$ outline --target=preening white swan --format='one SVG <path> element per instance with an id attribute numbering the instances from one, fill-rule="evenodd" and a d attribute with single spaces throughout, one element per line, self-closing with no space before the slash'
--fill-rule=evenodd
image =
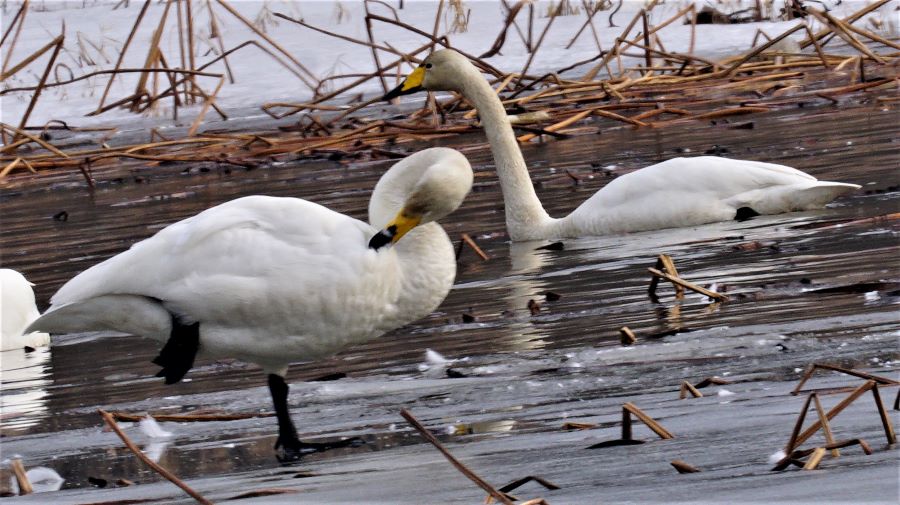
<path id="1" fill-rule="evenodd" d="M 4 351 L 23 348 L 44 346 L 50 344 L 50 335 L 42 332 L 25 332 L 26 327 L 40 316 L 35 303 L 35 297 L 32 286 L 21 273 L 11 269 L 0 269 L 0 351 Z"/>
<path id="2" fill-rule="evenodd" d="M 510 238 L 515 241 L 588 236 L 698 225 L 760 214 L 772 214 L 820 208 L 840 195 L 859 188 L 859 185 L 820 181 L 809 175 L 789 167 L 761 162 L 710 157 L 676 158 L 616 178 L 567 216 L 560 219 L 551 218 L 543 208 L 533 188 L 524 159 L 502 104 L 495 92 L 472 63 L 456 51 L 445 49 L 434 52 L 395 89 L 385 96 L 385 100 L 421 90 L 447 90 L 459 92 L 476 107 L 490 144 L 504 197 L 507 228 Z"/>
<path id="3" fill-rule="evenodd" d="M 279 426 L 278 444 L 289 459 L 325 446 L 301 443 L 288 413 L 285 374 L 290 362 L 316 360 L 352 344 L 366 341 L 430 313 L 440 304 L 452 286 L 456 270 L 454 250 L 444 230 L 435 221 L 457 209 L 472 186 L 473 174 L 466 157 L 451 148 L 432 148 L 417 153 L 395 164 L 377 183 L 369 205 L 370 225 L 305 200 L 254 195 L 227 202 L 169 226 L 118 255 L 88 269 L 69 281 L 53 296 L 51 308 L 30 327 L 56 333 L 95 330 L 112 330 L 154 338 L 166 343 L 156 360 L 167 383 L 179 381 L 193 364 L 195 355 L 237 358 L 259 364 L 267 374 Z"/>

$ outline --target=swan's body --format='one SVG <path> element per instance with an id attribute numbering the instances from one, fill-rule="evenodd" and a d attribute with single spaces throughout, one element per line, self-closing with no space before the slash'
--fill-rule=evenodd
<path id="1" fill-rule="evenodd" d="M 511 239 L 515 241 L 586 236 L 689 226 L 734 219 L 742 208 L 751 214 L 772 214 L 820 208 L 840 195 L 859 188 L 854 184 L 820 181 L 798 170 L 781 165 L 716 157 L 676 158 L 618 177 L 564 218 L 554 219 L 544 210 L 533 188 L 527 168 L 505 110 L 496 93 L 468 59 L 453 50 L 440 50 L 433 53 L 400 86 L 384 98 L 389 98 L 421 90 L 450 90 L 459 92 L 476 107 L 492 150 L 504 198 L 507 228 Z"/>
<path id="2" fill-rule="evenodd" d="M 25 332 L 26 327 L 40 316 L 35 303 L 35 297 L 32 286 L 21 273 L 11 269 L 0 269 L 0 351 L 4 351 L 29 347 L 38 347 L 50 344 L 50 335 L 43 332 Z"/>
<path id="3" fill-rule="evenodd" d="M 370 200 L 370 225 L 303 199 L 250 196 L 228 202 L 171 225 L 128 250 L 89 269 L 69 281 L 53 296 L 51 308 L 31 326 L 53 332 L 112 330 L 154 338 L 166 343 L 158 360 L 169 383 L 178 381 L 193 363 L 193 355 L 234 357 L 261 365 L 268 375 L 279 419 L 280 444 L 299 444 L 284 405 L 279 405 L 279 397 L 288 395 L 283 379 L 289 363 L 319 359 L 352 344 L 363 342 L 430 313 L 447 295 L 455 277 L 454 249 L 444 230 L 434 221 L 454 211 L 471 187 L 473 174 L 465 157 L 452 149 L 435 148 L 416 153 L 393 166 L 380 180 Z M 407 234 L 393 247 L 380 247 Z"/>

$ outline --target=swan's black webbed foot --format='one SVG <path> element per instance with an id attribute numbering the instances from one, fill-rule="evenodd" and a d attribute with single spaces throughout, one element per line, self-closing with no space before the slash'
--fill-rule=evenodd
<path id="1" fill-rule="evenodd" d="M 310 454 L 341 448 L 354 447 L 358 447 L 366 443 L 361 438 L 357 437 L 334 441 L 311 443 L 301 441 L 295 437 L 291 440 L 284 441 L 281 435 L 275 445 L 276 450 L 281 449 L 275 454 L 280 463 L 288 463 L 298 461 Z"/>
<path id="2" fill-rule="evenodd" d="M 182 323 L 173 314 L 172 319 L 172 329 L 169 338 L 157 357 L 151 361 L 163 368 L 155 376 L 165 378 L 165 384 L 173 384 L 181 380 L 192 367 L 199 348 L 199 322 L 187 325 Z"/>

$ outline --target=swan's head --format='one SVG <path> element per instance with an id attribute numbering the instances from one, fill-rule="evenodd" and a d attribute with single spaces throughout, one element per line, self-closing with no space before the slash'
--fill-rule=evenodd
<path id="1" fill-rule="evenodd" d="M 392 206 L 395 211 L 399 205 L 400 209 L 388 223 L 369 241 L 369 246 L 374 249 L 396 242 L 417 226 L 441 219 L 458 208 L 472 187 L 473 173 L 467 159 L 460 152 L 447 148 L 431 148 L 414 154 L 398 163 L 382 177 L 375 189 L 370 206 L 370 216 L 374 225 Z"/>
<path id="2" fill-rule="evenodd" d="M 461 92 L 467 80 L 466 76 L 472 72 L 478 73 L 478 71 L 466 57 L 451 49 L 443 49 L 432 52 L 399 86 L 388 93 L 382 99 L 386 101 L 401 96 L 424 90 L 433 91 L 454 91 Z M 480 74 L 477 79 L 481 79 Z"/>

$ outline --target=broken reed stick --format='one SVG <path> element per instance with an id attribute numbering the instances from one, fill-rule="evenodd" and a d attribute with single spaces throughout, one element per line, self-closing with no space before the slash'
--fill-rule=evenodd
<path id="1" fill-rule="evenodd" d="M 592 429 L 597 427 L 597 425 L 592 423 L 574 422 L 569 421 L 563 424 L 561 429 L 568 430 L 583 430 Z"/>
<path id="2" fill-rule="evenodd" d="M 804 470 L 812 470 L 816 469 L 822 460 L 826 452 L 826 448 L 818 447 L 813 450 L 813 451 L 806 463 L 803 467 Z"/>
<path id="3" fill-rule="evenodd" d="M 45 85 L 47 79 L 59 53 L 63 46 L 65 38 L 64 34 L 54 39 L 56 45 L 52 53 L 38 84 L 37 88 L 31 98 L 24 114 L 20 122 L 19 130 L 23 130 L 27 124 L 27 122 L 37 102 Z M 13 136 L 13 143 L 18 137 L 18 133 Z"/>
<path id="4" fill-rule="evenodd" d="M 19 137 L 23 137 L 29 141 L 37 143 L 49 151 L 63 158 L 69 158 L 71 157 L 48 142 L 45 141 L 38 136 L 30 135 L 21 128 L 16 128 L 4 123 L 0 123 L 0 128 L 11 131 L 14 140 Z M 15 150 L 13 144 L 0 148 L 0 152 L 13 151 Z"/>
<path id="5" fill-rule="evenodd" d="M 10 467 L 15 477 L 19 487 L 19 495 L 21 496 L 33 493 L 33 488 L 27 476 L 27 474 L 22 463 L 21 459 L 17 458 L 10 461 Z"/>
<path id="6" fill-rule="evenodd" d="M 873 384 L 872 391 L 875 403 L 884 429 L 888 444 L 896 444 L 896 437 L 892 423 L 882 401 L 879 393 L 877 384 Z"/>
<path id="7" fill-rule="evenodd" d="M 802 387 L 811 377 L 816 370 L 821 369 L 834 371 L 876 382 L 883 385 L 900 385 L 900 381 L 855 370 L 825 363 L 813 363 L 807 368 L 796 387 L 791 391 L 791 395 L 798 395 Z"/>
<path id="8" fill-rule="evenodd" d="M 113 70 L 118 71 L 124 59 L 126 51 L 129 47 L 142 20 L 152 0 L 145 0 L 145 1 L 120 52 Z M 103 107 L 116 75 L 117 73 L 113 72 L 103 91 L 97 110 L 101 109 Z"/>
<path id="9" fill-rule="evenodd" d="M 677 459 L 670 462 L 670 465 L 674 467 L 680 474 L 692 473 L 696 473 L 701 471 L 700 469 L 694 466 L 689 464 L 682 460 Z"/>
<path id="10" fill-rule="evenodd" d="M 648 268 L 648 271 L 655 276 L 669 281 L 674 284 L 680 285 L 684 287 L 718 301 L 726 301 L 730 298 L 726 295 L 711 291 L 685 280 L 660 271 L 654 268 Z"/>
<path id="11" fill-rule="evenodd" d="M 434 435 L 430 432 L 405 408 L 400 411 L 401 416 L 405 419 L 455 467 L 455 468 L 499 502 L 505 505 L 515 505 L 506 496 L 481 478 L 453 456 L 437 439 Z"/>
<path id="12" fill-rule="evenodd" d="M 703 397 L 703 394 L 693 385 L 689 381 L 684 380 L 682 382 L 679 394 L 679 399 L 686 399 L 688 392 L 695 398 Z"/>
<path id="13" fill-rule="evenodd" d="M 828 419 L 816 393 L 812 393 L 811 396 L 815 405 L 817 414 L 822 427 L 827 444 L 834 446 L 835 442 Z M 840 453 L 837 448 L 831 450 L 832 457 L 839 457 Z"/>
<path id="14" fill-rule="evenodd" d="M 707 387 L 711 385 L 723 385 L 732 384 L 733 382 L 728 380 L 717 377 L 708 377 L 697 383 L 695 386 L 697 389 L 701 389 Z"/>
<path id="15" fill-rule="evenodd" d="M 871 389 L 876 385 L 875 381 L 870 380 L 855 390 L 826 413 L 826 417 L 829 421 L 863 394 Z M 822 427 L 821 421 L 817 421 L 804 431 L 797 436 L 794 441 L 793 447 L 797 447 L 807 440 L 817 431 Z M 807 399 L 807 408 L 809 401 Z"/>
<path id="16" fill-rule="evenodd" d="M 212 502 L 208 500 L 188 486 L 176 476 L 163 467 L 154 462 L 145 455 L 127 436 L 121 429 L 112 415 L 102 409 L 98 409 L 98 412 L 106 423 L 135 455 L 152 469 L 171 482 L 183 490 L 198 502 L 204 505 L 212 505 Z"/>
<path id="17" fill-rule="evenodd" d="M 490 258 L 467 233 L 462 233 L 460 237 L 462 242 L 469 246 L 482 260 L 486 261 L 490 259 Z M 460 255 L 458 253 L 457 257 Z"/>
<path id="18" fill-rule="evenodd" d="M 224 0 L 216 0 L 219 4 L 256 34 L 280 52 L 292 62 L 311 79 L 315 80 L 316 76 L 309 69 L 272 39 L 258 28 L 255 24 L 244 17 Z M 306 78 L 300 76 L 302 81 L 313 91 L 317 88 Z"/>
<path id="19" fill-rule="evenodd" d="M 671 439 L 675 437 L 659 423 L 654 419 L 648 415 L 631 402 L 628 402 L 623 405 L 622 415 L 623 414 L 622 440 L 632 440 L 631 423 L 631 415 L 635 416 L 640 420 L 662 439 Z"/>
<path id="20" fill-rule="evenodd" d="M 234 414 L 155 414 L 151 413 L 141 414 L 134 414 L 114 411 L 109 413 L 116 421 L 123 422 L 138 422 L 148 416 L 160 422 L 214 422 L 240 420 L 255 418 L 270 417 L 274 417 L 274 413 L 242 413 Z"/>
<path id="21" fill-rule="evenodd" d="M 216 87 L 210 95 L 205 99 L 200 111 L 191 126 L 187 133 L 187 137 L 193 137 L 196 133 L 210 107 L 213 105 L 217 95 L 225 81 L 225 77 L 221 77 Z"/>
<path id="22" fill-rule="evenodd" d="M 620 339 L 621 345 L 626 346 L 633 345 L 637 340 L 636 336 L 632 330 L 626 326 L 624 326 L 619 330 L 620 334 Z"/>

